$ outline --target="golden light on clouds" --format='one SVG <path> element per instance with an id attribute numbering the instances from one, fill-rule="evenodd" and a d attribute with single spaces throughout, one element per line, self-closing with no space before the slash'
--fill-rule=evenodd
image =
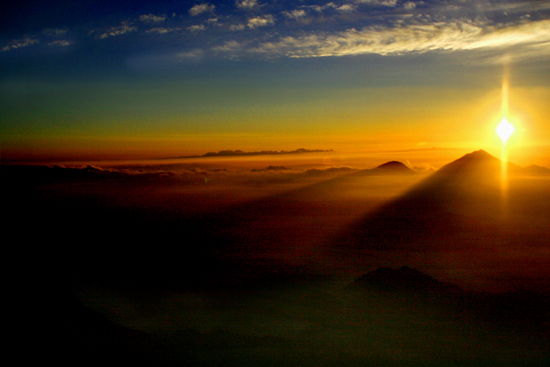
<path id="1" fill-rule="evenodd" d="M 297 36 L 285 36 L 276 41 L 265 42 L 246 51 L 250 53 L 298 58 L 305 57 L 320 57 L 368 54 L 391 55 L 401 55 L 409 53 L 422 53 L 437 50 L 453 51 L 462 50 L 493 50 L 512 46 L 516 48 L 512 58 L 517 59 L 537 55 L 547 55 L 548 50 L 545 46 L 549 39 L 550 20 L 546 20 L 512 25 L 505 27 L 489 26 L 483 22 L 471 20 L 467 21 L 456 20 L 452 22 L 421 23 L 407 22 L 395 27 L 386 27 L 378 25 L 367 26 L 361 29 L 352 28 L 333 34 L 327 34 L 320 32 Z M 237 47 L 223 48 L 218 50 L 235 52 Z M 498 57 L 492 61 L 501 62 L 502 58 Z"/>

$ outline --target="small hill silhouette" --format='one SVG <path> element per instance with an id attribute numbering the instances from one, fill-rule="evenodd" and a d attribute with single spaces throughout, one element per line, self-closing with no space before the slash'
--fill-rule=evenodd
<path id="1" fill-rule="evenodd" d="M 403 265 L 402 267 L 395 269 L 388 267 L 383 267 L 367 273 L 354 281 L 351 285 L 363 287 L 371 287 L 386 291 L 410 291 L 426 293 L 438 293 L 454 291 L 460 291 L 458 287 L 449 283 L 443 283 L 420 271 Z"/>
<path id="2" fill-rule="evenodd" d="M 405 174 L 412 174 L 415 172 L 402 163 L 397 161 L 391 161 L 386 163 L 385 163 L 375 168 L 375 170 L 382 171 L 386 173 Z"/>
<path id="3" fill-rule="evenodd" d="M 550 326 L 549 319 L 550 315 L 549 294 L 525 290 L 521 290 L 510 292 L 494 293 L 466 291 L 454 284 L 442 282 L 416 269 L 404 266 L 398 268 L 382 267 L 364 274 L 350 284 L 350 288 L 377 294 L 383 294 L 406 305 L 417 300 L 428 301 L 436 309 L 455 310 L 457 317 L 466 317 L 469 321 L 473 318 L 520 330 L 527 330 L 548 332 Z"/>
<path id="4" fill-rule="evenodd" d="M 373 176 L 388 175 L 411 175 L 417 173 L 408 167 L 404 164 L 398 161 L 389 161 L 371 169 L 365 169 L 358 171 L 360 172 L 355 173 L 353 177 Z"/>

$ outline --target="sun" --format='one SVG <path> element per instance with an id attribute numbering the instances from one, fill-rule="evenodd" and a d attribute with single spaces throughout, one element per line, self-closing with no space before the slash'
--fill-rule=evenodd
<path id="1" fill-rule="evenodd" d="M 500 123 L 497 127 L 496 132 L 497 130 L 497 135 L 501 138 L 503 145 L 505 145 L 512 134 L 514 133 L 515 129 L 513 125 L 509 123 L 506 117 L 503 117 L 502 121 Z"/>

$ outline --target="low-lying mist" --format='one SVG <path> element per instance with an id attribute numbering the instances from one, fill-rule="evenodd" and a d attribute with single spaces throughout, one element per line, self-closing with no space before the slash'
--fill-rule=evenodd
<path id="1" fill-rule="evenodd" d="M 83 348 L 104 351 L 105 345 L 81 337 L 90 332 L 98 340 L 110 340 L 116 346 L 145 345 L 134 352 L 118 352 L 124 360 L 130 355 L 158 365 L 318 365 L 411 364 L 431 365 L 453 360 L 483 365 L 486 361 L 507 363 L 540 362 L 548 359 L 548 305 L 549 278 L 550 178 L 511 171 L 505 201 L 492 159 L 482 156 L 452 164 L 433 174 L 411 170 L 397 162 L 367 169 L 345 166 L 303 164 L 296 161 L 222 160 L 105 165 L 65 166 L 2 166 L 3 182 L 9 197 L 3 209 L 7 216 L 6 226 L 26 239 L 26 269 L 36 277 L 25 286 L 40 292 L 32 297 L 51 299 L 46 312 L 63 323 L 60 327 L 77 354 Z M 378 268 L 410 266 L 438 281 L 454 284 L 443 291 L 356 285 L 357 278 Z M 89 311 L 102 318 L 90 325 Z"/>

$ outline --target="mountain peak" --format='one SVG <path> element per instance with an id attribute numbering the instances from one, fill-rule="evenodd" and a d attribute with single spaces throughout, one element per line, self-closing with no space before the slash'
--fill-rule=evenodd
<path id="1" fill-rule="evenodd" d="M 496 172 L 500 172 L 500 160 L 485 151 L 480 149 L 471 153 L 469 153 L 454 161 L 444 166 L 438 171 L 439 175 L 444 174 L 462 174 L 468 172 L 482 174 L 490 174 Z"/>
<path id="2" fill-rule="evenodd" d="M 456 160 L 447 165 L 468 164 L 485 163 L 489 162 L 496 163 L 501 161 L 484 150 L 480 149 L 467 154 Z"/>
<path id="3" fill-rule="evenodd" d="M 482 148 L 471 153 L 464 155 L 461 159 L 479 160 L 494 159 L 498 159 L 484 150 Z"/>
<path id="4" fill-rule="evenodd" d="M 496 173 L 500 173 L 501 160 L 495 157 L 483 150 L 478 150 L 471 153 L 469 153 L 443 167 L 440 171 L 444 173 L 450 173 L 467 172 L 488 175 Z M 508 169 L 510 173 L 531 175 L 538 176 L 546 176 L 550 175 L 550 169 L 535 165 L 524 168 L 510 162 L 507 162 Z"/>
<path id="5" fill-rule="evenodd" d="M 380 170 L 384 170 L 385 172 L 406 173 L 411 173 L 415 172 L 402 163 L 397 161 L 390 161 L 376 167 L 376 169 Z"/>

